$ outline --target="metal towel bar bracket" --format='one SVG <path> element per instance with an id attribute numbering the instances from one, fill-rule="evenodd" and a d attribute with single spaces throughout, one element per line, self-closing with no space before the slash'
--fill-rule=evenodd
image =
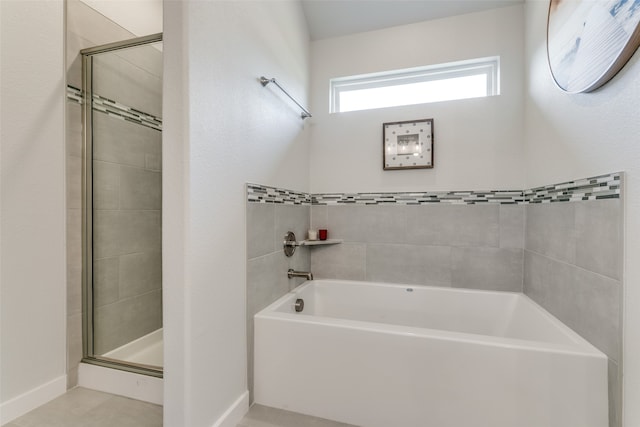
<path id="1" fill-rule="evenodd" d="M 291 96 L 283 87 L 279 85 L 275 78 L 268 79 L 262 75 L 259 80 L 262 85 L 266 87 L 269 83 L 273 83 L 275 85 L 289 98 L 302 110 L 301 117 L 303 120 L 307 118 L 312 117 L 311 113 L 306 109 Z"/>

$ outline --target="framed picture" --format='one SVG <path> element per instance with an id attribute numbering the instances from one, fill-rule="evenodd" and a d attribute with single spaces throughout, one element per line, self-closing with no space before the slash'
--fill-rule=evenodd
<path id="1" fill-rule="evenodd" d="M 433 119 L 423 119 L 398 122 L 383 123 L 383 170 L 412 169 L 433 168 L 434 164 L 434 153 Z"/>
<path id="2" fill-rule="evenodd" d="M 549 64 L 554 80 L 561 89 L 570 93 L 590 92 L 603 85 L 615 75 L 632 56 L 640 44 L 640 0 L 550 0 L 547 29 L 547 51 Z"/>

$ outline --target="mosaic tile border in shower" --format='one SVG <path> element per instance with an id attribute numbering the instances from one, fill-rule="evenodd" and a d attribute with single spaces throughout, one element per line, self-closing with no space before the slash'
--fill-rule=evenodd
<path id="1" fill-rule="evenodd" d="M 247 193 L 247 201 L 257 203 L 269 203 L 293 205 L 311 205 L 311 194 L 272 187 L 256 184 L 246 183 Z"/>
<path id="2" fill-rule="evenodd" d="M 101 96 L 97 94 L 93 94 L 94 110 L 99 111 L 113 117 L 128 121 L 160 131 L 162 131 L 162 118 L 157 117 L 140 111 L 133 108 Z M 83 104 L 82 90 L 71 86 L 67 86 L 67 99 L 78 104 Z"/>
<path id="3" fill-rule="evenodd" d="M 520 191 L 484 191 L 424 192 L 365 193 L 337 193 L 309 194 L 255 184 L 247 184 L 247 198 L 248 202 L 311 205 L 423 205 L 437 203 L 460 204 L 529 204 L 566 202 L 620 198 L 622 172 L 608 174 Z"/>

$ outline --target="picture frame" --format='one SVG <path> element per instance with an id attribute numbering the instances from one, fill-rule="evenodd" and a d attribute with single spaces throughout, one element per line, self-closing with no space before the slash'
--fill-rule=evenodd
<path id="1" fill-rule="evenodd" d="M 383 123 L 383 170 L 429 169 L 434 167 L 434 132 L 433 119 L 419 119 L 406 121 Z"/>

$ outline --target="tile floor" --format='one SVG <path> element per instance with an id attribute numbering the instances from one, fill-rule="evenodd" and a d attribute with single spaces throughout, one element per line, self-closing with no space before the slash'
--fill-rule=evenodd
<path id="1" fill-rule="evenodd" d="M 237 427 L 357 427 L 352 425 L 332 421 L 320 418 L 308 416 L 283 410 L 267 407 L 260 405 L 254 404 L 250 409 L 246 416 L 241 420 Z"/>
<path id="2" fill-rule="evenodd" d="M 83 388 L 77 387 L 48 403 L 16 419 L 3 427 L 161 427 L 163 412 L 161 406 Z"/>
<path id="3" fill-rule="evenodd" d="M 162 427 L 162 406 L 152 404 L 106 393 L 77 387 L 48 403 L 3 426 L 4 427 Z M 350 425 L 258 405 L 253 405 L 248 413 L 236 427 L 356 427 Z"/>

